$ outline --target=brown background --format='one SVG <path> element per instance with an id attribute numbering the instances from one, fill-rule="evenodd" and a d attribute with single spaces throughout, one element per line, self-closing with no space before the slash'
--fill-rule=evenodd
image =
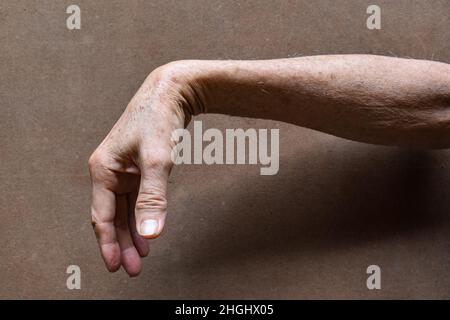
<path id="1" fill-rule="evenodd" d="M 412 298 L 450 298 L 450 151 L 418 151 L 361 144 L 281 123 L 214 115 L 202 116 L 205 126 L 222 128 L 251 127 L 280 128 L 280 170 L 277 176 L 259 176 L 259 166 L 184 166 L 175 168 L 169 186 L 169 216 L 164 235 L 151 243 L 152 251 L 139 278 L 129 279 L 123 271 L 111 275 L 104 270 L 89 221 L 90 187 L 86 163 L 88 157 L 107 133 L 145 77 L 155 67 L 171 60 L 191 58 L 206 59 L 259 59 L 334 53 L 369 53 L 431 59 L 450 62 L 450 5 L 448 1 L 335 1 L 256 1 L 174 1 L 164 0 L 142 1 L 8 1 L 0 0 L 0 182 L 0 298 Z M 65 8 L 73 2 L 81 6 L 82 30 L 67 31 Z M 366 269 L 371 263 L 382 267 L 382 291 L 369 291 L 366 287 Z M 382 30 L 370 31 L 365 27 L 368 4 L 379 4 L 382 8 Z M 80 265 L 82 272 L 82 290 L 69 291 L 66 287 L 66 267 L 71 264 Z"/>

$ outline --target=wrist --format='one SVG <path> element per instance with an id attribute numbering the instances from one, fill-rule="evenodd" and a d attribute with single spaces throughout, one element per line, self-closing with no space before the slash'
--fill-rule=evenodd
<path id="1" fill-rule="evenodd" d="M 149 87 L 154 88 L 153 91 L 167 96 L 176 102 L 181 108 L 188 123 L 192 116 L 204 113 L 236 114 L 241 111 L 230 109 L 230 104 L 235 104 L 238 109 L 240 108 L 239 104 L 242 103 L 240 96 L 236 91 L 239 89 L 239 82 L 246 79 L 241 79 L 243 74 L 245 75 L 245 65 L 237 61 L 228 60 L 224 61 L 214 60 L 179 60 L 160 66 L 151 73 L 146 81 L 149 82 Z M 244 82 L 244 87 L 248 87 Z"/>
<path id="2" fill-rule="evenodd" d="M 185 117 L 190 117 L 207 112 L 207 104 L 205 92 L 207 82 L 211 68 L 207 61 L 195 60 L 181 60 L 168 63 L 159 67 L 152 71 L 146 80 L 147 85 L 151 90 L 153 95 L 158 95 L 158 97 L 164 97 L 164 100 L 169 102 L 167 106 L 176 106 L 181 107 Z"/>

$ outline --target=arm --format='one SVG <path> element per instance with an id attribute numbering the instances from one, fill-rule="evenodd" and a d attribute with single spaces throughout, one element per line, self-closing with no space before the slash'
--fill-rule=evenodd
<path id="1" fill-rule="evenodd" d="M 341 55 L 337 56 L 320 56 L 289 59 L 258 61 L 181 61 L 168 64 L 153 71 L 130 102 L 122 116 L 89 160 L 93 188 L 92 207 L 92 221 L 106 266 L 111 271 L 115 271 L 122 265 L 131 276 L 137 275 L 141 268 L 140 257 L 148 255 L 148 243 L 144 240 L 157 237 L 162 231 L 167 212 L 166 190 L 168 177 L 172 166 L 170 155 L 173 145 L 171 133 L 187 124 L 193 115 L 205 112 L 279 120 L 325 132 L 353 140 L 379 144 L 439 148 L 450 148 L 450 65 L 436 62 L 361 55 Z"/>
<path id="2" fill-rule="evenodd" d="M 194 102 L 194 105 L 203 105 L 206 112 L 279 120 L 314 129 L 352 140 L 387 145 L 415 146 L 429 148 L 446 148 L 450 146 L 450 65 L 431 61 L 393 58 L 380 56 L 358 55 L 338 55 L 336 56 L 318 56 L 289 59 L 258 61 L 200 62 L 184 62 L 189 66 L 198 63 L 204 67 L 193 68 L 201 71 L 192 82 L 202 100 L 201 104 Z"/>

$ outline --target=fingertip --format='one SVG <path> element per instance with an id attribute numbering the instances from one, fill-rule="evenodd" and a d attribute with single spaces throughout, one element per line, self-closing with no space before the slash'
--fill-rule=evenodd
<path id="1" fill-rule="evenodd" d="M 127 274 L 131 277 L 136 277 L 140 274 L 142 267 L 141 259 L 137 251 L 134 247 L 132 247 L 125 249 L 121 254 L 122 261 L 122 265 Z"/>
<path id="2" fill-rule="evenodd" d="M 129 210 L 129 223 L 132 240 L 135 246 L 140 257 L 144 257 L 148 256 L 150 250 L 149 249 L 149 245 L 147 240 L 142 237 L 139 233 L 137 229 L 135 217 L 134 202 L 135 204 L 135 195 L 134 199 L 129 200 L 130 205 Z"/>
<path id="3" fill-rule="evenodd" d="M 159 234 L 155 234 L 151 235 L 142 235 L 140 236 L 147 240 L 155 239 L 159 237 Z"/>
<path id="4" fill-rule="evenodd" d="M 127 273 L 130 278 L 134 278 L 139 276 L 140 275 L 140 271 L 142 271 L 140 270 L 136 272 L 131 271 L 131 272 L 126 271 L 128 272 Z"/>
<path id="5" fill-rule="evenodd" d="M 143 238 L 146 239 L 152 239 L 157 238 L 161 234 L 163 227 L 163 223 L 162 219 L 147 219 L 142 221 L 139 227 L 137 227 L 139 235 Z"/>
<path id="6" fill-rule="evenodd" d="M 120 268 L 121 264 L 121 258 L 120 249 L 118 243 L 111 243 L 109 244 L 102 244 L 101 249 L 102 257 L 104 261 L 106 267 L 109 272 L 115 272 Z"/>
<path id="7" fill-rule="evenodd" d="M 114 273 L 117 272 L 120 268 L 120 264 L 109 265 L 108 263 L 105 263 L 107 269 L 110 273 Z"/>
<path id="8" fill-rule="evenodd" d="M 147 239 L 144 238 L 139 235 L 140 234 L 135 233 L 131 236 L 133 236 L 133 241 L 135 245 L 137 251 L 140 257 L 147 257 L 150 251 L 149 245 Z"/>

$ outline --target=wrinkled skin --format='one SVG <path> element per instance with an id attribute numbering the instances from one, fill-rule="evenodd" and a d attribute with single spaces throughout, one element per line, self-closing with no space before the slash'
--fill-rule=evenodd
<path id="1" fill-rule="evenodd" d="M 258 61 L 179 61 L 168 64 L 154 70 L 145 81 L 111 131 L 92 155 L 89 161 L 92 184 L 92 222 L 106 267 L 111 272 L 117 271 L 121 265 L 130 276 L 137 276 L 141 270 L 141 258 L 149 254 L 148 240 L 159 236 L 163 229 L 167 213 L 167 182 L 172 166 L 170 155 L 175 142 L 171 138 L 172 132 L 187 125 L 193 115 L 206 112 L 279 120 L 314 129 L 357 141 L 379 144 L 433 148 L 450 148 L 450 66 L 444 63 L 363 55 L 341 55 Z"/>

